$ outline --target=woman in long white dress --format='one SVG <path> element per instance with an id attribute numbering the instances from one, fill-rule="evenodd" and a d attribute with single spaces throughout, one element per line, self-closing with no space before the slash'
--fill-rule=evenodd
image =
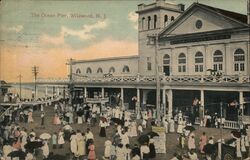
<path id="1" fill-rule="evenodd" d="M 105 160 L 106 159 L 110 159 L 111 153 L 111 148 L 112 142 L 110 140 L 106 140 L 104 146 L 105 146 L 104 155 Z"/>
<path id="2" fill-rule="evenodd" d="M 63 148 L 63 144 L 65 143 L 64 138 L 64 133 L 60 130 L 58 134 L 58 140 L 59 148 Z"/>
<path id="3" fill-rule="evenodd" d="M 86 155 L 86 147 L 85 149 L 86 145 L 85 138 L 82 134 L 82 132 L 81 134 L 79 130 L 76 135 L 77 145 L 77 154 L 78 156 L 82 156 Z"/>
<path id="4" fill-rule="evenodd" d="M 42 149 L 43 156 L 45 159 L 48 158 L 49 154 L 49 149 L 48 142 L 46 141 L 44 141 L 44 145 L 40 148 Z"/>
<path id="5" fill-rule="evenodd" d="M 70 138 L 70 148 L 71 152 L 75 155 L 77 154 L 77 138 L 75 133 L 73 133 Z"/>
<path id="6" fill-rule="evenodd" d="M 133 122 L 131 122 L 130 128 L 130 132 L 129 136 L 132 137 L 138 136 L 137 135 L 137 125 L 135 121 Z"/>

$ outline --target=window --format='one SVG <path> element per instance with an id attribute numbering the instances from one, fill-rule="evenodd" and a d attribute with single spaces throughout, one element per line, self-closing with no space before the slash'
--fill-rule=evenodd
<path id="1" fill-rule="evenodd" d="M 156 29 L 157 21 L 157 15 L 154 15 L 154 29 Z"/>
<path id="2" fill-rule="evenodd" d="M 144 30 L 145 21 L 145 17 L 143 17 L 142 20 L 142 25 L 141 23 L 142 26 L 142 30 Z"/>
<path id="3" fill-rule="evenodd" d="M 79 68 L 76 70 L 76 74 L 81 74 L 81 72 Z"/>
<path id="4" fill-rule="evenodd" d="M 91 74 L 92 72 L 91 68 L 89 66 L 86 71 L 87 74 Z"/>
<path id="5" fill-rule="evenodd" d="M 130 71 L 128 66 L 124 66 L 123 69 L 123 73 L 127 73 L 130 72 Z"/>
<path id="6" fill-rule="evenodd" d="M 97 73 L 103 73 L 103 72 L 102 68 L 98 68 Z"/>
<path id="7" fill-rule="evenodd" d="M 223 69 L 223 54 L 220 50 L 216 50 L 213 55 L 213 69 L 217 71 L 222 71 Z"/>
<path id="8" fill-rule="evenodd" d="M 168 54 L 165 54 L 163 58 L 163 65 L 169 65 L 170 63 L 170 58 Z"/>
<path id="9" fill-rule="evenodd" d="M 174 19 L 174 16 L 171 16 L 171 21 L 174 21 L 175 17 Z"/>
<path id="10" fill-rule="evenodd" d="M 186 72 L 186 57 L 184 53 L 180 53 L 178 57 L 178 72 Z"/>
<path id="11" fill-rule="evenodd" d="M 164 17 L 164 25 L 167 26 L 168 20 L 168 16 L 166 14 Z"/>
<path id="12" fill-rule="evenodd" d="M 234 53 L 234 70 L 237 71 L 244 71 L 245 69 L 245 57 L 244 50 L 243 50 L 240 48 L 238 48 Z"/>
<path id="13" fill-rule="evenodd" d="M 148 30 L 150 30 L 151 26 L 150 28 L 151 24 L 151 18 L 152 17 L 148 16 Z"/>
<path id="14" fill-rule="evenodd" d="M 109 70 L 109 73 L 114 73 L 115 72 L 115 68 L 113 67 L 112 66 Z"/>
<path id="15" fill-rule="evenodd" d="M 195 72 L 203 72 L 203 54 L 201 52 L 197 52 L 195 55 Z"/>
<path id="16" fill-rule="evenodd" d="M 147 70 L 149 71 L 153 70 L 152 69 L 151 57 L 147 57 Z"/>

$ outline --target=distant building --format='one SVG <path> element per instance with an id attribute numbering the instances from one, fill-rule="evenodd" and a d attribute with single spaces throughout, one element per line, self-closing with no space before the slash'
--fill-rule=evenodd
<path id="1" fill-rule="evenodd" d="M 12 87 L 6 84 L 8 83 L 4 82 L 6 81 L 0 80 L 0 96 L 2 96 L 6 94 L 7 92 L 8 94 L 8 88 Z"/>

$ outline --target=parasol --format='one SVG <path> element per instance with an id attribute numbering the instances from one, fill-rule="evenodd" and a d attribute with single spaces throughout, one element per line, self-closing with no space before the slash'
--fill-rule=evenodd
<path id="1" fill-rule="evenodd" d="M 206 154 L 211 155 L 215 150 L 216 149 L 214 144 L 209 144 L 209 143 L 205 145 L 203 149 L 203 150 Z"/>
<path id="2" fill-rule="evenodd" d="M 240 132 L 236 130 L 232 131 L 231 132 L 231 136 L 236 139 L 241 137 L 241 132 Z"/>
<path id="3" fill-rule="evenodd" d="M 25 147 L 24 145 L 25 149 L 29 150 L 27 151 L 32 151 L 33 153 L 34 149 L 35 149 L 39 148 L 43 146 L 43 142 L 41 141 L 34 141 L 32 142 L 27 142 L 29 143 L 25 144 Z"/>
<path id="4" fill-rule="evenodd" d="M 111 118 L 111 121 L 118 124 L 123 125 L 124 123 L 121 119 L 117 118 Z"/>
<path id="5" fill-rule="evenodd" d="M 26 153 L 21 150 L 16 150 L 18 151 L 13 151 L 8 154 L 7 156 L 12 158 L 17 157 L 20 159 L 18 160 L 25 160 L 26 154 Z"/>
<path id="6" fill-rule="evenodd" d="M 188 130 L 191 132 L 195 131 L 195 128 L 192 126 L 187 126 L 183 129 Z"/>
<path id="7" fill-rule="evenodd" d="M 44 140 L 46 139 L 50 139 L 51 137 L 51 135 L 47 133 L 44 133 L 40 135 L 40 138 Z"/>
<path id="8" fill-rule="evenodd" d="M 138 138 L 138 142 L 141 144 L 149 143 L 149 137 L 146 135 L 142 135 Z"/>
<path id="9" fill-rule="evenodd" d="M 151 137 L 152 138 L 158 136 L 159 136 L 159 134 L 155 132 L 152 131 L 146 134 L 146 135 Z"/>
<path id="10" fill-rule="evenodd" d="M 77 113 L 78 116 L 80 116 L 84 115 L 84 110 L 79 110 Z"/>

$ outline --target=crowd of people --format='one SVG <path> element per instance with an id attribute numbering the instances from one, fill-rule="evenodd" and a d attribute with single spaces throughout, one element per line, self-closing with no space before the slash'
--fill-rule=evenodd
<path id="1" fill-rule="evenodd" d="M 28 107 L 20 105 L 15 105 L 12 109 L 5 113 L 0 130 L 0 142 L 2 150 L 0 151 L 1 159 L 6 160 L 13 158 L 18 153 L 19 159 L 32 160 L 38 156 L 40 149 L 43 159 L 52 160 L 54 155 L 52 150 L 65 148 L 65 143 L 70 143 L 69 147 L 72 159 L 85 159 L 93 160 L 97 159 L 95 143 L 96 136 L 105 137 L 103 159 L 110 160 L 145 160 L 157 158 L 156 153 L 157 151 L 154 144 L 154 137 L 149 135 L 147 140 L 141 141 L 138 140 L 138 143 L 130 142 L 131 137 L 137 137 L 144 136 L 146 131 L 151 126 L 160 126 L 165 128 L 165 134 L 177 133 L 179 136 L 178 140 L 180 149 L 187 152 L 179 153 L 176 152 L 171 160 L 184 160 L 182 159 L 198 160 L 200 156 L 205 159 L 212 160 L 217 156 L 215 152 L 210 152 L 208 146 L 214 146 L 215 143 L 212 135 L 209 136 L 204 132 L 199 139 L 198 144 L 196 141 L 195 129 L 193 126 L 192 118 L 186 118 L 181 111 L 177 111 L 173 118 L 163 116 L 161 121 L 156 121 L 156 110 L 149 108 L 142 110 L 137 114 L 118 106 L 114 107 L 101 105 L 84 103 L 70 105 L 67 100 L 62 100 L 52 103 L 52 100 L 40 99 L 38 106 Z M 45 113 L 45 107 L 53 107 L 54 113 L 50 122 L 54 125 L 59 126 L 59 130 L 52 133 L 43 133 L 38 136 L 35 130 L 21 127 L 21 123 L 34 123 L 33 113 L 36 111 L 40 114 L 40 125 L 46 129 L 46 124 L 45 120 L 48 116 Z M 236 158 L 244 158 L 248 156 L 249 146 L 249 140 L 247 132 L 243 132 L 238 136 L 232 136 L 236 140 L 230 145 L 236 148 Z M 85 132 L 80 129 L 74 129 L 74 124 L 84 125 L 88 126 Z M 94 135 L 90 128 L 95 126 L 99 126 L 99 135 Z M 107 128 L 113 128 L 113 133 L 109 134 L 105 133 Z M 205 117 L 201 126 L 205 127 L 207 122 Z M 48 147 L 51 142 L 52 148 Z"/>

